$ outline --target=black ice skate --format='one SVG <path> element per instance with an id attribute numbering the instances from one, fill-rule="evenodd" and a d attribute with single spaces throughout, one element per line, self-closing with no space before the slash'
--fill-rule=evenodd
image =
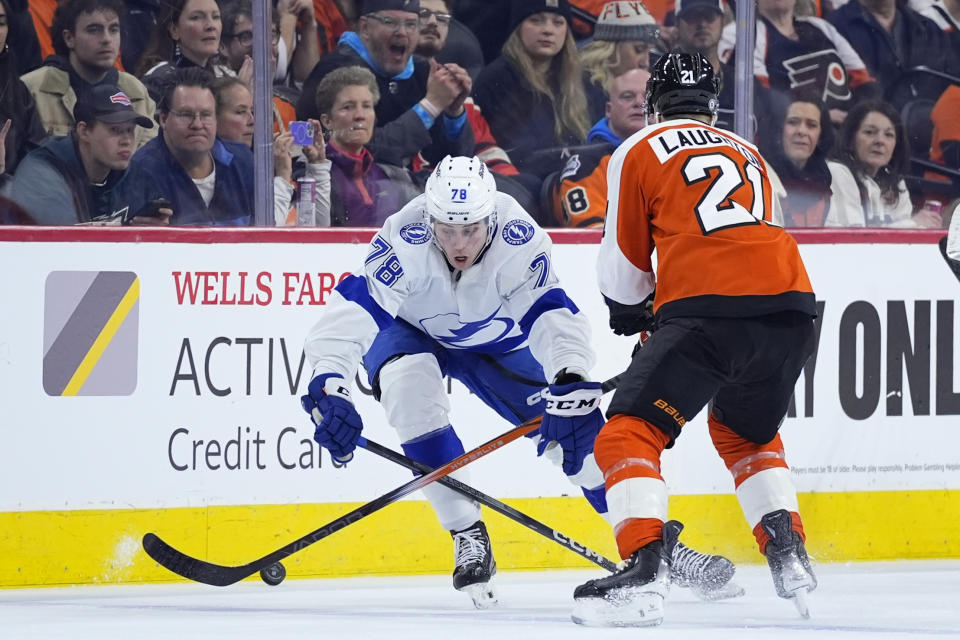
<path id="1" fill-rule="evenodd" d="M 670 572 L 670 579 L 672 584 L 680 587 L 689 588 L 701 599 L 711 601 L 738 597 L 744 595 L 744 589 L 732 580 L 736 567 L 729 559 L 719 555 L 708 555 L 690 548 L 678 541 L 674 547 Z"/>
<path id="2" fill-rule="evenodd" d="M 473 601 L 474 606 L 481 610 L 497 604 L 497 598 L 491 582 L 497 570 L 485 524 L 480 520 L 469 527 L 460 531 L 451 531 L 454 544 L 454 556 L 455 568 L 453 574 L 453 584 L 455 589 L 467 592 Z"/>
<path id="3" fill-rule="evenodd" d="M 638 550 L 620 565 L 615 573 L 602 578 L 591 580 L 576 588 L 574 594 L 575 608 L 571 617 L 575 623 L 590 626 L 655 626 L 663 621 L 663 602 L 669 590 L 669 576 L 674 548 L 683 525 L 676 521 L 668 521 L 663 526 L 662 539 L 650 543 Z"/>
<path id="4" fill-rule="evenodd" d="M 800 536 L 792 528 L 791 513 L 783 509 L 763 515 L 760 525 L 770 538 L 765 552 L 778 596 L 791 600 L 803 618 L 809 618 L 810 614 L 806 595 L 817 587 L 817 582 Z"/>

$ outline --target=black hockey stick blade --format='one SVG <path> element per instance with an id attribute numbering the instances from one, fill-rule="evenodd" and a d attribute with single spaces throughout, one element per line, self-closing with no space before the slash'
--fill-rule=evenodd
<path id="1" fill-rule="evenodd" d="M 948 238 L 949 237 L 945 236 L 939 241 L 939 247 L 941 254 L 954 275 L 960 280 L 960 260 L 953 259 L 948 256 L 946 250 Z"/>
<path id="2" fill-rule="evenodd" d="M 599 553 L 528 515 L 450 476 L 438 479 L 438 483 L 456 492 L 475 500 L 510 519 L 555 542 L 610 572 L 616 571 L 616 564 Z M 420 473 L 430 473 L 433 469 L 402 454 L 361 436 L 358 446 L 408 469 Z"/>
<path id="3" fill-rule="evenodd" d="M 215 586 L 225 586 L 233 584 L 263 569 L 402 498 L 465 465 L 490 453 L 538 428 L 540 417 L 522 424 L 470 451 L 428 474 L 416 478 L 301 537 L 281 548 L 259 559 L 240 566 L 227 566 L 196 559 L 174 548 L 153 533 L 147 533 L 143 540 L 143 548 L 151 558 L 169 570 L 191 580 Z"/>
<path id="4" fill-rule="evenodd" d="M 229 586 L 305 548 L 425 486 L 537 429 L 541 419 L 536 417 L 479 446 L 425 475 L 419 476 L 408 482 L 274 551 L 247 564 L 236 566 L 221 565 L 194 558 L 174 548 L 154 533 L 146 533 L 143 539 L 143 546 L 146 553 L 160 565 L 187 579 L 214 586 Z M 615 388 L 620 379 L 619 375 L 601 384 L 604 393 Z"/>

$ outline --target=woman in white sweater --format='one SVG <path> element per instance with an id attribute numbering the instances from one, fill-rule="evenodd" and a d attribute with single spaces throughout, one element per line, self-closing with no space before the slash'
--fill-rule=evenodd
<path id="1" fill-rule="evenodd" d="M 915 213 L 903 177 L 909 161 L 909 153 L 899 116 L 895 109 L 885 102 L 872 100 L 859 103 L 850 111 L 838 133 L 832 161 L 828 162 L 832 178 L 832 195 L 828 217 L 825 222 L 826 227 L 892 227 L 899 228 L 942 227 L 942 222 L 939 213 L 923 208 Z"/>

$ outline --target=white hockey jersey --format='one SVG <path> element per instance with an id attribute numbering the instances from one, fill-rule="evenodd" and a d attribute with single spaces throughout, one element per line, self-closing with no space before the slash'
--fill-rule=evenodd
<path id="1" fill-rule="evenodd" d="M 380 330 L 399 318 L 428 335 L 448 349 L 502 353 L 528 346 L 550 381 L 562 367 L 588 374 L 594 362 L 588 321 L 561 288 L 552 266 L 550 238 L 511 196 L 496 193 L 496 223 L 492 240 L 473 265 L 460 273 L 451 269 L 436 243 L 424 213 L 426 196 L 420 195 L 388 219 L 372 241 L 362 269 L 344 279 L 336 288 L 323 314 L 306 339 L 305 352 L 315 374 L 336 373 L 351 381 L 363 356 Z"/>

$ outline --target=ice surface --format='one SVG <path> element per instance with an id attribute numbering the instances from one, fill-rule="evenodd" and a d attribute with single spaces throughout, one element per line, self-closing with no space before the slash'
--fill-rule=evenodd
<path id="1" fill-rule="evenodd" d="M 622 638 L 745 640 L 756 638 L 834 638 L 839 639 L 960 638 L 960 561 L 833 564 L 817 566 L 820 587 L 810 595 L 811 620 L 802 620 L 789 602 L 777 598 L 765 565 L 739 566 L 736 578 L 748 591 L 741 599 L 715 603 L 702 602 L 685 589 L 674 589 L 667 600 L 665 621 L 661 627 L 638 629 L 587 629 L 569 622 L 574 586 L 600 573 L 590 570 L 498 574 L 500 607 L 484 611 L 474 610 L 467 595 L 453 591 L 449 576 L 290 580 L 275 588 L 251 581 L 225 588 L 191 584 L 80 587 L 0 591 L 0 638 L 5 640 L 38 639 L 102 640 L 211 639 L 249 640 L 381 638 L 391 640 L 508 640 Z"/>

